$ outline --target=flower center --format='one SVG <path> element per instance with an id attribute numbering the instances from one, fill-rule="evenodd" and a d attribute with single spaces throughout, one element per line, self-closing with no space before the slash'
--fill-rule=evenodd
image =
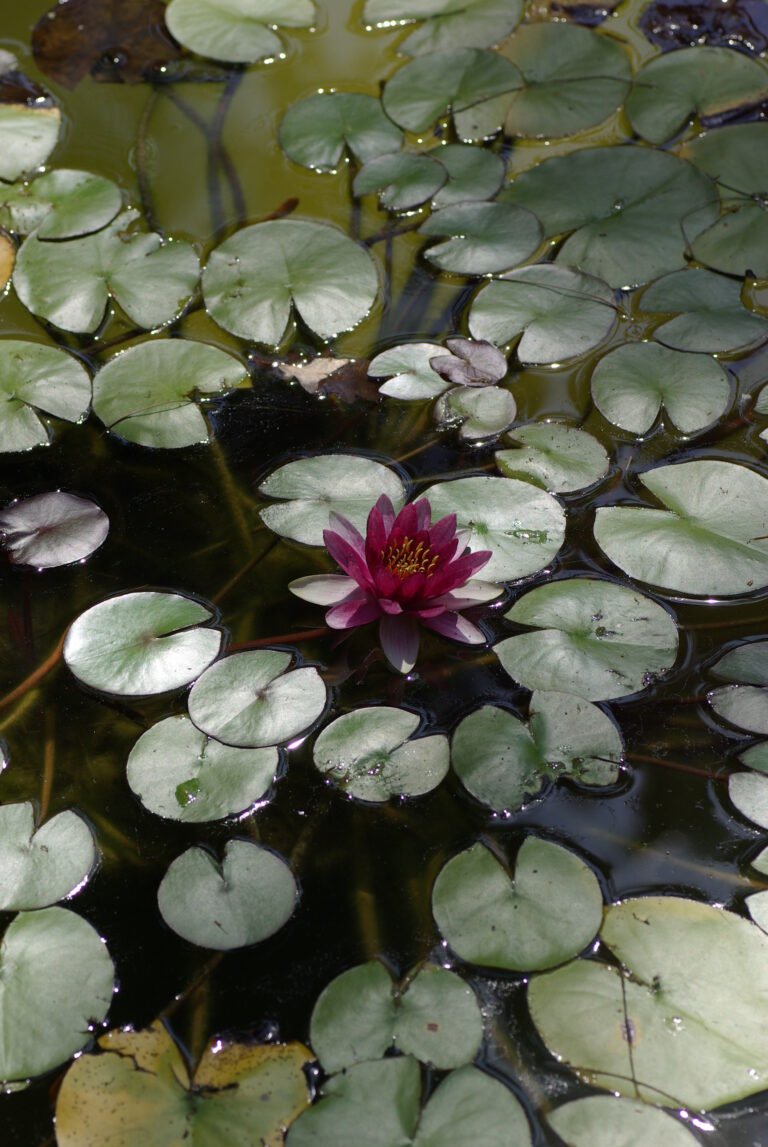
<path id="1" fill-rule="evenodd" d="M 413 540 L 405 535 L 397 544 L 391 544 L 381 554 L 385 567 L 392 573 L 404 580 L 414 574 L 423 573 L 428 577 L 432 576 L 435 567 L 439 559 L 439 554 L 432 555 L 431 548 L 422 541 L 414 546 Z"/>

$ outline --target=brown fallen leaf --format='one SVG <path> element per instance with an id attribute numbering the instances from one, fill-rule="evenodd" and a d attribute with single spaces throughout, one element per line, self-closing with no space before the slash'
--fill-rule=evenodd
<path id="1" fill-rule="evenodd" d="M 0 294 L 5 289 L 10 279 L 13 269 L 15 258 L 16 248 L 9 238 L 4 235 L 0 234 Z"/>
<path id="2" fill-rule="evenodd" d="M 379 397 L 378 389 L 367 376 L 368 360 L 319 356 L 308 361 L 284 362 L 274 366 L 275 372 L 286 381 L 295 379 L 307 393 L 319 396 L 332 396 L 347 404 L 360 400 L 376 403 Z"/>

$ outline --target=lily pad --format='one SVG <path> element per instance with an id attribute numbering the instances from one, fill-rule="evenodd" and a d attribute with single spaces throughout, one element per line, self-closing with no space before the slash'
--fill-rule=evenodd
<path id="1" fill-rule="evenodd" d="M 593 939 L 602 921 L 603 903 L 600 887 L 592 870 L 570 850 L 529 835 L 518 851 L 513 872 L 506 869 L 489 849 L 479 843 L 449 860 L 436 878 L 432 898 L 433 911 L 439 930 L 456 954 L 469 963 L 515 971 L 528 972 L 553 967 L 577 955 Z"/>
<path id="2" fill-rule="evenodd" d="M 335 91 L 315 94 L 292 105 L 281 120 L 278 136 L 280 146 L 289 159 L 306 167 L 323 172 L 335 171 L 347 148 L 360 163 L 365 163 L 380 155 L 396 152 L 402 144 L 403 134 L 384 113 L 379 100 L 372 96 L 360 93 Z"/>
<path id="3" fill-rule="evenodd" d="M 663 323 L 654 330 L 654 339 L 672 348 L 701 353 L 731 353 L 748 349 L 768 339 L 768 321 L 748 310 L 741 301 L 741 284 L 700 268 L 671 273 L 655 282 L 644 292 L 638 307 L 639 312 L 678 312 L 675 317 Z"/>
<path id="4" fill-rule="evenodd" d="M 501 198 L 532 210 L 540 220 L 547 238 L 570 234 L 558 251 L 555 262 L 575 267 L 618 288 L 635 286 L 686 266 L 686 253 L 693 238 L 717 218 L 718 208 L 713 184 L 703 173 L 669 153 L 629 145 L 583 149 L 569 155 L 552 158 L 517 176 Z"/>
<path id="5" fill-rule="evenodd" d="M 480 801 L 498 811 L 520 810 L 529 798 L 537 797 L 545 782 L 569 776 L 584 785 L 603 786 L 615 784 L 624 750 L 621 735 L 611 719 L 597 707 L 570 694 L 537 690 L 531 696 L 529 725 L 502 708 L 485 705 L 461 721 L 453 736 L 451 754 L 454 769 L 467 790 Z"/>
<path id="6" fill-rule="evenodd" d="M 35 809 L 32 802 L 0 805 L 0 910 L 41 909 L 72 895 L 84 884 L 97 859 L 96 848 L 92 832 L 83 819 L 74 811 L 62 811 L 36 829 Z"/>
<path id="7" fill-rule="evenodd" d="M 699 1142 L 684 1125 L 663 1111 L 633 1099 L 618 1099 L 614 1096 L 589 1096 L 560 1106 L 546 1117 L 548 1122 L 568 1147 L 662 1147 L 694 1147 Z"/>
<path id="8" fill-rule="evenodd" d="M 363 1061 L 378 1059 L 394 1046 L 400 1051 L 442 1070 L 457 1068 L 472 1061 L 480 1048 L 483 1030 L 482 1014 L 474 992 L 457 974 L 427 963 L 400 988 L 379 961 L 374 960 L 343 972 L 324 989 L 317 1001 L 311 1018 L 310 1041 L 325 1071 L 331 1074 Z"/>
<path id="9" fill-rule="evenodd" d="M 345 516 L 360 529 L 364 529 L 368 514 L 381 493 L 388 494 L 397 510 L 405 502 L 405 488 L 395 470 L 364 456 L 341 454 L 323 454 L 292 461 L 278 468 L 259 486 L 259 492 L 268 497 L 283 499 L 282 503 L 266 507 L 259 514 L 266 525 L 280 535 L 310 545 L 323 546 L 323 531 L 329 528 L 329 513 L 334 511 Z"/>
<path id="10" fill-rule="evenodd" d="M 768 736 L 768 688 L 737 684 L 720 687 L 708 693 L 707 700 L 717 715 L 738 728 L 754 734 Z"/>
<path id="11" fill-rule="evenodd" d="M 30 106 L 24 103 L 0 103 L 0 179 L 12 182 L 25 173 L 30 172 L 46 163 L 58 140 L 61 121 L 61 110 L 55 106 Z"/>
<path id="12" fill-rule="evenodd" d="M 56 169 L 30 181 L 0 188 L 0 225 L 19 234 L 26 235 L 35 230 L 39 239 L 64 239 L 87 234 L 100 229 L 112 220 L 122 208 L 122 196 L 120 190 L 111 180 L 81 171 L 62 169 Z"/>
<path id="13" fill-rule="evenodd" d="M 315 8 L 312 0 L 171 0 L 166 9 L 165 18 L 168 29 L 179 43 L 197 54 L 226 62 L 249 64 L 265 58 L 281 56 L 283 48 L 282 40 L 271 30 L 273 26 L 302 28 L 311 26 L 315 18 Z"/>
<path id="14" fill-rule="evenodd" d="M 392 210 L 406 210 L 419 206 L 432 198 L 447 180 L 447 172 L 440 162 L 429 155 L 400 152 L 375 157 L 366 163 L 356 176 L 353 183 L 353 194 L 358 197 L 378 192 L 381 207 Z"/>
<path id="15" fill-rule="evenodd" d="M 109 531 L 109 519 L 102 509 L 91 500 L 61 491 L 52 491 L 15 502 L 0 512 L 0 533 L 3 537 L 3 547 L 8 553 L 12 563 L 33 566 L 39 569 L 50 568 L 82 561 L 102 545 Z"/>
<path id="16" fill-rule="evenodd" d="M 733 804 L 746 818 L 762 828 L 768 829 L 768 777 L 759 772 L 737 772 L 728 777 L 728 794 Z"/>
<path id="17" fill-rule="evenodd" d="M 81 614 L 69 628 L 63 647 L 64 660 L 77 679 L 92 688 L 118 696 L 144 696 L 179 689 L 193 681 L 218 655 L 222 641 L 221 631 L 208 625 L 214 617 L 212 610 L 199 602 L 175 593 L 155 591 L 139 591 L 121 594 L 96 604 Z"/>
<path id="18" fill-rule="evenodd" d="M 19 249 L 12 282 L 21 301 L 35 314 L 63 330 L 91 334 L 101 325 L 109 297 L 113 297 L 130 319 L 142 328 L 153 329 L 166 325 L 180 314 L 195 289 L 199 267 L 197 255 L 189 243 L 178 240 L 163 242 L 158 234 L 130 231 L 140 213 L 130 210 L 121 214 L 106 227 L 92 235 L 57 243 L 42 240 L 35 234 L 30 235 Z"/>
<path id="19" fill-rule="evenodd" d="M 448 237 L 445 241 L 428 248 L 424 252 L 427 259 L 442 270 L 464 275 L 481 275 L 508 270 L 523 262 L 535 253 L 542 239 L 541 227 L 535 215 L 528 210 L 505 203 L 465 202 L 446 207 L 434 213 L 422 226 L 419 233 L 429 238 Z"/>
<path id="20" fill-rule="evenodd" d="M 148 729 L 134 745 L 127 762 L 127 783 L 148 810 L 160 816 L 188 823 L 206 822 L 242 813 L 262 798 L 274 779 L 278 763 L 278 753 L 275 748 L 241 749 L 224 745 L 200 732 L 187 717 L 179 715 L 166 718 Z"/>
<path id="21" fill-rule="evenodd" d="M 38 411 L 75 423 L 85 419 L 91 400 L 91 381 L 87 372 L 77 359 L 58 348 L 24 340 L 0 338 L 0 452 L 19 452 L 50 443 L 49 431 L 46 424 L 34 411 Z"/>
<path id="22" fill-rule="evenodd" d="M 374 357 L 369 364 L 368 375 L 375 378 L 393 376 L 379 388 L 379 393 L 403 400 L 415 400 L 435 398 L 448 388 L 448 384 L 431 365 L 431 360 L 438 356 L 444 356 L 444 348 L 439 344 L 424 342 L 398 344 Z"/>
<path id="23" fill-rule="evenodd" d="M 609 470 L 609 458 L 603 446 L 587 432 L 553 420 L 539 423 L 530 423 L 517 427 L 508 433 L 507 438 L 518 445 L 516 449 L 496 451 L 495 457 L 498 467 L 505 476 L 524 479 L 539 487 L 552 493 L 568 493 L 582 489 L 600 480 Z"/>
<path id="24" fill-rule="evenodd" d="M 628 899 L 607 909 L 600 939 L 621 963 L 619 968 L 584 959 L 531 981 L 528 1001 L 534 1022 L 552 1052 L 592 1084 L 650 1103 L 706 1110 L 763 1090 L 768 1080 L 768 1034 L 764 1020 L 764 1001 L 768 986 L 768 937 L 758 927 L 732 912 L 677 896 L 651 896 Z"/>
<path id="25" fill-rule="evenodd" d="M 713 665 L 711 671 L 714 675 L 729 681 L 747 684 L 768 686 L 768 640 L 744 643 L 732 648 Z"/>
<path id="26" fill-rule="evenodd" d="M 209 736 L 235 747 L 254 748 L 279 744 L 289 741 L 312 726 L 326 706 L 326 687 L 315 667 L 307 666 L 286 672 L 292 660 L 291 653 L 269 649 L 231 654 L 206 670 L 192 688 L 188 701 L 189 713 L 195 725 Z"/>
<path id="27" fill-rule="evenodd" d="M 496 194 L 504 181 L 505 167 L 501 157 L 484 148 L 461 144 L 447 144 L 434 149 L 429 154 L 440 162 L 447 172 L 447 181 L 435 195 L 432 204 L 433 208 L 438 209 L 469 200 L 487 199 Z"/>
<path id="28" fill-rule="evenodd" d="M 564 537 L 564 513 L 556 499 L 524 482 L 503 478 L 481 476 L 460 479 L 434 485 L 423 493 L 431 505 L 434 521 L 455 512 L 459 529 L 471 529 L 469 547 L 471 551 L 491 549 L 492 555 L 482 572 L 483 581 L 513 581 L 527 576 L 545 567 L 557 554 Z"/>
<path id="29" fill-rule="evenodd" d="M 587 353 L 604 341 L 617 325 L 616 308 L 612 292 L 605 282 L 566 267 L 544 264 L 513 271 L 481 288 L 473 301 L 469 318 L 469 327 L 472 335 L 501 345 L 521 337 L 517 347 L 518 358 L 522 364 L 555 364 Z"/>
<path id="30" fill-rule="evenodd" d="M 460 423 L 460 438 L 476 441 L 499 435 L 511 425 L 516 415 L 516 403 L 511 393 L 503 388 L 485 386 L 470 389 L 465 387 L 454 388 L 442 397 L 436 407 L 435 414 L 438 425 L 450 425 Z"/>
<path id="31" fill-rule="evenodd" d="M 369 312 L 379 288 L 376 267 L 367 250 L 331 225 L 306 220 L 280 219 L 259 223 L 236 232 L 212 252 L 203 272 L 202 283 L 206 307 L 213 318 L 226 330 L 241 337 L 276 347 L 285 335 L 293 305 L 302 321 L 325 340 L 356 326 Z"/>
<path id="32" fill-rule="evenodd" d="M 187 339 L 154 339 L 134 346 L 114 356 L 97 374 L 94 382 L 93 411 L 111 432 L 128 441 L 155 448 L 182 448 L 209 441 L 211 431 L 197 402 L 250 383 L 248 372 L 237 359 L 217 347 Z"/>
<path id="33" fill-rule="evenodd" d="M 449 768 L 448 739 L 441 734 L 411 739 L 420 724 L 419 716 L 406 710 L 385 706 L 374 706 L 354 710 L 337 718 L 321 732 L 315 743 L 313 753 L 316 767 L 344 791 L 360 800 L 380 802 L 395 796 L 417 796 L 432 791 L 443 779 Z"/>
<path id="34" fill-rule="evenodd" d="M 402 22 L 420 20 L 424 22 L 398 45 L 398 52 L 412 56 L 419 56 L 434 51 L 453 48 L 457 43 L 473 48 L 488 48 L 498 43 L 515 28 L 521 19 L 523 7 L 522 0 L 366 0 L 363 15 L 364 20 L 385 27 Z"/>
<path id="35" fill-rule="evenodd" d="M 189 1140 L 200 1147 L 213 1147 L 224 1139 L 229 1147 L 250 1147 L 255 1141 L 267 1147 L 282 1145 L 284 1130 L 309 1104 L 309 1089 L 304 1071 L 312 1055 L 301 1043 L 252 1044 L 219 1037 L 210 1041 L 192 1075 L 184 1055 L 160 1020 L 145 1030 L 117 1029 L 99 1039 L 100 1055 L 81 1055 L 66 1073 L 56 1100 L 56 1135 L 58 1147 L 101 1147 L 110 1139 L 127 1147 L 164 1147 Z"/>
<path id="36" fill-rule="evenodd" d="M 640 435 L 650 430 L 663 407 L 670 422 L 683 434 L 693 434 L 712 424 L 726 411 L 731 399 L 731 386 L 725 370 L 714 358 L 700 354 L 695 355 L 647 342 L 623 344 L 599 360 L 593 372 L 591 382 L 592 396 L 598 409 L 608 421 L 621 428 Z"/>
<path id="37" fill-rule="evenodd" d="M 667 672 L 677 658 L 678 636 L 675 621 L 661 606 L 637 592 L 602 579 L 569 578 L 538 586 L 520 598 L 505 616 L 514 623 L 535 628 L 497 643 L 493 648 L 507 673 L 527 688 L 564 691 L 594 702 L 633 694 L 650 684 L 654 676 Z"/>
<path id="38" fill-rule="evenodd" d="M 234 839 L 225 844 L 223 863 L 218 864 L 211 854 L 199 847 L 190 848 L 171 863 L 158 888 L 158 906 L 163 919 L 174 932 L 195 945 L 216 950 L 230 950 L 260 942 L 278 931 L 293 914 L 298 894 L 296 882 L 285 860 L 266 848 L 248 841 Z"/>
<path id="39" fill-rule="evenodd" d="M 3 1039 L 0 1048 L 0 1081 L 22 1080 L 39 1075 L 62 1063 L 90 1040 L 90 1026 L 103 1020 L 110 1006 L 114 984 L 114 968 L 106 947 L 93 927 L 74 913 L 58 907 L 17 914 L 6 930 L 0 950 L 0 1005 L 3 1015 Z"/>
<path id="40" fill-rule="evenodd" d="M 595 539 L 610 559 L 631 577 L 686 594 L 728 596 L 743 594 L 768 585 L 768 479 L 746 467 L 717 460 L 698 460 L 659 467 L 639 476 L 642 483 L 667 510 L 637 506 L 600 507 L 596 512 Z"/>

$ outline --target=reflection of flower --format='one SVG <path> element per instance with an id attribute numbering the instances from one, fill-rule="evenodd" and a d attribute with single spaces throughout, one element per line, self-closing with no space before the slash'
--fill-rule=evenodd
<path id="1" fill-rule="evenodd" d="M 502 592 L 498 585 L 468 580 L 489 561 L 491 551 L 468 552 L 468 533 L 457 533 L 455 515 L 446 516 L 432 527 L 430 503 L 425 499 L 406 505 L 396 516 L 391 500 L 383 494 L 369 514 L 365 539 L 348 519 L 336 513 L 330 513 L 331 529 L 324 531 L 325 547 L 345 573 L 299 578 L 288 587 L 300 598 L 330 607 L 325 618 L 331 628 L 348 629 L 379 619 L 380 644 L 393 667 L 407 673 L 415 664 L 419 642 L 418 622 L 446 636 L 471 645 L 485 642 L 483 632 L 457 611 L 495 598 Z"/>

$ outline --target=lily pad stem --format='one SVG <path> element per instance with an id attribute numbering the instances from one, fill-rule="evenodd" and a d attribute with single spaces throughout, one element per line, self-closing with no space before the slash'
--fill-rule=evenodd
<path id="1" fill-rule="evenodd" d="M 241 541 L 247 553 L 253 554 L 253 531 L 246 519 L 240 501 L 238 492 L 229 470 L 222 450 L 216 438 L 212 437 L 210 445 L 212 454 L 220 482 L 235 525 Z"/>
<path id="2" fill-rule="evenodd" d="M 148 173 L 147 154 L 147 136 L 150 120 L 159 97 L 158 90 L 153 87 L 150 91 L 149 96 L 143 110 L 138 129 L 135 153 L 135 161 L 141 206 L 142 211 L 149 227 L 165 239 L 165 235 L 157 221 L 151 187 Z"/>
<path id="3" fill-rule="evenodd" d="M 45 711 L 45 733 L 43 777 L 39 817 L 40 822 L 44 821 L 48 811 L 53 785 L 55 758 L 55 717 L 54 710 L 48 706 Z"/>
<path id="4" fill-rule="evenodd" d="M 13 690 L 0 699 L 0 711 L 8 707 L 31 690 L 54 669 L 61 659 L 64 640 L 63 634 L 54 650 L 44 662 Z"/>
<path id="5" fill-rule="evenodd" d="M 726 774 L 718 774 L 683 763 L 641 754 L 627 754 L 625 760 L 631 763 L 655 765 L 704 777 L 714 781 L 727 782 L 728 778 Z"/>

